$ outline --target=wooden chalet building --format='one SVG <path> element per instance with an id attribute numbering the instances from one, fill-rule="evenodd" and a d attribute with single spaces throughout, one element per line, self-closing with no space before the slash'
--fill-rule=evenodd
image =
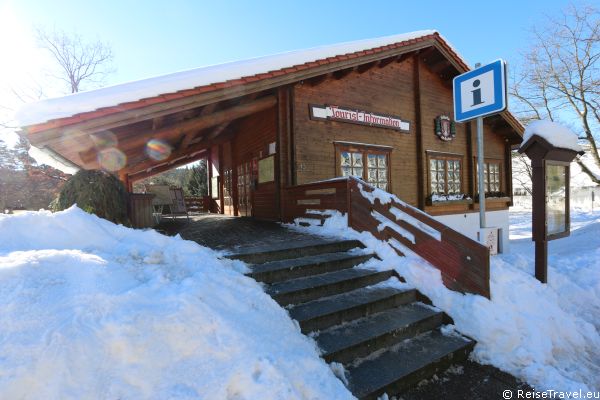
<path id="1" fill-rule="evenodd" d="M 19 117 L 30 142 L 63 164 L 86 169 L 105 168 L 117 174 L 130 190 L 135 181 L 202 158 L 208 159 L 211 212 L 275 220 L 290 219 L 300 204 L 305 209 L 320 208 L 309 199 L 291 205 L 290 188 L 343 176 L 352 175 L 390 192 L 473 239 L 478 231 L 475 123 L 453 123 L 452 77 L 470 69 L 444 38 L 434 31 L 422 31 L 402 35 L 335 45 L 213 66 L 76 94 L 29 105 L 21 111 Z M 501 247 L 508 243 L 508 208 L 511 203 L 511 149 L 522 141 L 523 127 L 508 111 L 484 119 L 484 130 L 488 225 L 501 228 Z M 328 190 L 315 187 L 314 193 L 325 195 Z"/>

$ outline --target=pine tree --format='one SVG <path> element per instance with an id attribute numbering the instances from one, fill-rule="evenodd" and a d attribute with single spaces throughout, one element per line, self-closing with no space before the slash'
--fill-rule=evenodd
<path id="1" fill-rule="evenodd" d="M 204 196 L 208 194 L 207 185 L 207 174 L 206 163 L 203 159 L 199 164 L 189 169 L 187 175 L 184 187 L 185 192 L 192 196 Z"/>

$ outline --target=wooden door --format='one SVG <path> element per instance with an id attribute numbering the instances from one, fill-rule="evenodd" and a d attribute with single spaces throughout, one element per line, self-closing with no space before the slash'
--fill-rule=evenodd
<path id="1" fill-rule="evenodd" d="M 253 183 L 252 164 L 251 160 L 240 163 L 237 167 L 237 179 L 238 211 L 240 216 L 252 216 L 252 181 Z"/>
<path id="2" fill-rule="evenodd" d="M 224 198 L 224 214 L 229 215 L 234 215 L 234 206 L 232 192 L 232 169 L 226 169 L 223 174 L 224 180 L 223 196 Z"/>

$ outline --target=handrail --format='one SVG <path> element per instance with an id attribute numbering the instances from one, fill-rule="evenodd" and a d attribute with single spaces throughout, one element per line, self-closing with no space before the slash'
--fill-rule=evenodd
<path id="1" fill-rule="evenodd" d="M 308 210 L 337 210 L 343 213 L 348 213 L 348 186 L 347 179 L 336 179 L 299 185 L 286 188 L 282 193 L 283 211 L 282 219 L 286 222 L 290 222 L 297 218 L 305 215 Z"/>
<path id="2" fill-rule="evenodd" d="M 437 221 L 422 211 L 403 202 L 395 196 L 354 177 L 348 177 L 305 184 L 286 188 L 283 192 L 283 220 L 288 222 L 303 216 L 310 210 L 337 210 L 348 215 L 348 226 L 360 232 L 367 231 L 377 238 L 385 241 L 400 254 L 410 251 L 426 260 L 440 270 L 444 284 L 450 289 L 462 292 L 478 294 L 490 298 L 490 289 L 489 285 L 490 271 L 489 248 Z"/>
<path id="3" fill-rule="evenodd" d="M 453 290 L 478 294 L 490 299 L 490 262 L 489 249 L 478 242 L 454 230 L 423 212 L 401 201 L 395 196 L 375 188 L 367 183 L 356 179 L 348 179 L 350 197 L 348 216 L 348 225 L 358 231 L 369 231 L 378 239 L 386 241 L 401 255 L 407 249 L 415 253 L 440 270 L 445 286 Z"/>

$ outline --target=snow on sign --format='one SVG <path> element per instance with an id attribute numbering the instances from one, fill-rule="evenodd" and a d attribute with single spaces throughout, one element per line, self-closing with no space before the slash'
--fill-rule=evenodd
<path id="1" fill-rule="evenodd" d="M 507 105 L 506 86 L 506 65 L 504 61 L 500 59 L 491 63 L 460 75 L 453 79 L 453 88 L 455 120 L 458 122 L 464 122 L 475 118 L 489 115 L 500 112 L 506 109 Z"/>

